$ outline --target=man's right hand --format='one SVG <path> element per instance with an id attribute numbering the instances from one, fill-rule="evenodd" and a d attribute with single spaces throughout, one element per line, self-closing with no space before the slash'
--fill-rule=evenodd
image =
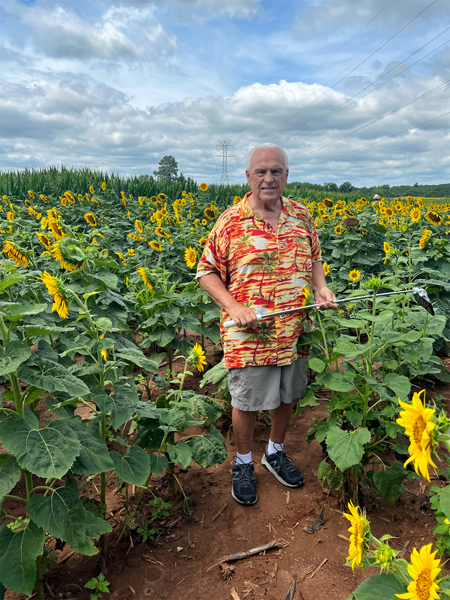
<path id="1" fill-rule="evenodd" d="M 237 327 L 245 328 L 250 327 L 256 327 L 258 323 L 255 311 L 251 308 L 250 308 L 238 303 L 226 309 L 230 317 L 235 323 Z"/>

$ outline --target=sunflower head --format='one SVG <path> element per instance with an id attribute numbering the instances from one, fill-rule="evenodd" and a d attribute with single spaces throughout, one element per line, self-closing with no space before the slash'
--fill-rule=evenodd
<path id="1" fill-rule="evenodd" d="M 164 201 L 166 200 L 166 195 L 163 193 L 159 193 L 158 196 L 159 200 Z"/>
<path id="2" fill-rule="evenodd" d="M 84 214 L 84 218 L 85 220 L 90 226 L 95 227 L 97 226 L 97 221 L 95 215 L 91 212 L 89 212 Z"/>
<path id="3" fill-rule="evenodd" d="M 35 195 L 33 191 L 32 190 L 28 190 L 27 192 L 30 198 L 34 200 L 35 199 Z"/>
<path id="4" fill-rule="evenodd" d="M 43 281 L 47 288 L 48 293 L 53 296 L 53 303 L 52 312 L 56 311 L 61 318 L 66 319 L 69 315 L 68 310 L 69 298 L 68 294 L 63 285 L 62 281 L 58 278 L 51 275 L 45 270 L 44 273 L 38 278 Z"/>
<path id="5" fill-rule="evenodd" d="M 39 232 L 36 232 L 36 234 L 38 238 L 40 243 L 42 244 L 47 248 L 51 247 L 52 241 L 48 236 L 43 233 Z"/>
<path id="6" fill-rule="evenodd" d="M 329 263 L 324 262 L 323 265 L 324 275 L 327 276 L 330 272 L 330 268 L 328 264 Z"/>
<path id="7" fill-rule="evenodd" d="M 207 363 L 205 356 L 205 352 L 200 344 L 195 344 L 189 353 L 187 360 L 188 363 L 196 367 L 199 371 L 203 371 L 204 367 Z"/>
<path id="8" fill-rule="evenodd" d="M 216 212 L 213 208 L 209 207 L 208 207 L 203 211 L 205 216 L 206 217 L 211 220 L 215 219 L 217 217 Z"/>
<path id="9" fill-rule="evenodd" d="M 185 251 L 185 259 L 186 265 L 190 268 L 194 268 L 197 262 L 197 253 L 194 247 L 187 247 Z"/>
<path id="10" fill-rule="evenodd" d="M 202 192 L 206 191 L 208 188 L 208 184 L 206 183 L 201 183 L 199 187 Z"/>
<path id="11" fill-rule="evenodd" d="M 334 228 L 334 232 L 338 235 L 342 235 L 343 231 L 342 225 L 340 224 Z"/>
<path id="12" fill-rule="evenodd" d="M 200 247 L 204 247 L 205 243 L 206 243 L 207 239 L 206 237 L 201 237 L 198 243 Z"/>
<path id="13" fill-rule="evenodd" d="M 144 267 L 139 267 L 135 270 L 140 274 L 142 280 L 146 286 L 149 291 L 153 291 L 153 287 L 151 283 L 149 278 L 149 274 L 148 270 Z"/>
<path id="14" fill-rule="evenodd" d="M 20 249 L 16 243 L 9 240 L 4 240 L 3 245 L 3 251 L 8 257 L 12 261 L 16 264 L 21 267 L 28 267 L 29 265 L 28 259 L 24 252 Z"/>
<path id="15" fill-rule="evenodd" d="M 390 244 L 386 241 L 383 244 L 383 248 L 386 255 L 387 256 L 388 256 L 391 250 Z"/>
<path id="16" fill-rule="evenodd" d="M 419 552 L 414 548 L 411 554 L 410 562 L 407 568 L 412 581 L 408 584 L 407 593 L 400 594 L 396 594 L 396 597 L 407 600 L 434 600 L 439 598 L 439 581 L 436 581 L 441 571 L 440 560 L 435 558 L 437 550 L 432 553 L 432 543 L 422 547 Z"/>
<path id="17" fill-rule="evenodd" d="M 143 226 L 142 222 L 138 219 L 136 219 L 135 222 L 135 226 L 137 230 L 141 233 L 143 232 Z"/>
<path id="18" fill-rule="evenodd" d="M 84 266 L 85 255 L 81 248 L 78 245 L 76 240 L 70 237 L 66 237 L 55 242 L 52 247 L 52 253 L 56 261 L 60 262 L 61 267 L 69 271 L 73 271 Z"/>
<path id="19" fill-rule="evenodd" d="M 437 213 L 436 211 L 430 210 L 425 214 L 425 219 L 432 224 L 436 225 L 440 225 L 441 224 L 443 220 L 442 216 Z"/>
<path id="20" fill-rule="evenodd" d="M 360 271 L 356 269 L 352 269 L 354 270 L 351 270 L 348 276 L 353 282 L 355 282 L 360 279 L 361 275 Z"/>
<path id="21" fill-rule="evenodd" d="M 106 182 L 104 182 L 106 181 L 102 182 L 101 187 L 102 191 L 105 191 L 106 189 Z"/>
<path id="22" fill-rule="evenodd" d="M 59 223 L 59 221 L 50 216 L 48 219 L 48 227 L 52 233 L 55 238 L 59 240 L 65 237 L 65 235 L 64 231 Z"/>
<path id="23" fill-rule="evenodd" d="M 149 244 L 150 247 L 154 250 L 159 252 L 162 251 L 162 247 L 160 243 L 156 241 L 150 241 Z"/>
<path id="24" fill-rule="evenodd" d="M 426 394 L 424 389 L 420 393 L 414 392 L 411 405 L 405 402 L 398 401 L 403 410 L 400 413 L 400 417 L 395 421 L 405 429 L 405 433 L 409 438 L 410 444 L 408 451 L 410 455 L 409 459 L 405 462 L 404 466 L 411 462 L 413 463 L 416 473 L 421 476 L 430 481 L 428 466 L 430 465 L 437 468 L 431 457 L 432 453 L 437 444 L 437 434 L 436 425 L 434 419 L 435 410 L 431 408 L 426 408 L 421 398 L 421 394 Z"/>
<path id="25" fill-rule="evenodd" d="M 326 198 L 323 200 L 323 204 L 328 208 L 330 208 L 334 206 L 334 204 L 333 200 L 329 199 L 330 198 Z"/>
<path id="26" fill-rule="evenodd" d="M 361 510 L 358 505 L 356 508 L 350 500 L 348 506 L 350 514 L 344 513 L 344 516 L 350 521 L 351 526 L 348 530 L 351 534 L 350 538 L 349 555 L 346 560 L 352 562 L 352 569 L 354 570 L 355 566 L 360 567 L 362 566 L 362 559 L 367 553 L 369 548 L 370 534 L 370 525 L 368 519 L 367 521 L 365 510 Z"/>
<path id="27" fill-rule="evenodd" d="M 94 189 L 92 185 L 90 185 L 89 188 L 89 192 L 92 194 L 94 194 Z"/>

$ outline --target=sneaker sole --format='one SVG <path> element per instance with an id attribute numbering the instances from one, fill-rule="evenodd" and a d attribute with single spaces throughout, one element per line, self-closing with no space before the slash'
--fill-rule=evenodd
<path id="1" fill-rule="evenodd" d="M 291 484 L 282 479 L 269 463 L 264 455 L 262 459 L 262 464 L 270 473 L 274 475 L 277 480 L 282 484 L 287 487 L 294 488 L 298 488 L 303 486 L 304 484 L 304 479 L 301 483 L 297 484 Z"/>
<path id="2" fill-rule="evenodd" d="M 242 505 L 254 505 L 257 501 L 257 495 L 256 498 L 253 502 L 245 502 L 237 498 L 234 493 L 233 486 L 231 489 L 231 494 L 234 500 L 238 503 Z"/>

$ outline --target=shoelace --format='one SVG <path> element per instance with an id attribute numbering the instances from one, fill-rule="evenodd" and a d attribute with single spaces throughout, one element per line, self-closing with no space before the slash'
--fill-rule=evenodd
<path id="1" fill-rule="evenodd" d="M 291 457 L 287 456 L 285 452 L 281 451 L 279 454 L 277 451 L 277 456 L 280 455 L 279 458 L 279 464 L 280 468 L 283 464 L 285 464 L 285 468 L 287 471 L 292 470 L 292 468 L 296 469 L 297 470 L 295 466 L 293 464 L 293 460 Z"/>
<path id="2" fill-rule="evenodd" d="M 244 483 L 250 484 L 253 482 L 254 474 L 249 467 L 255 462 L 253 461 L 249 463 L 245 463 L 239 462 L 235 464 L 237 464 L 241 467 L 242 467 L 239 474 L 239 481 L 243 482 Z"/>

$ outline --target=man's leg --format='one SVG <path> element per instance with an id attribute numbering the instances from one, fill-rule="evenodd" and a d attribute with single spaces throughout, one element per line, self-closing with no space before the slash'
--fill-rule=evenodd
<path id="1" fill-rule="evenodd" d="M 255 411 L 244 411 L 234 407 L 232 411 L 232 416 L 233 430 L 236 442 L 237 452 L 242 455 L 248 454 L 252 449 L 252 443 L 255 424 Z"/>
<path id="2" fill-rule="evenodd" d="M 286 434 L 292 413 L 292 403 L 286 404 L 288 403 L 281 402 L 279 407 L 276 408 L 269 411 L 271 416 L 271 423 L 270 440 L 276 444 L 283 444 Z"/>

